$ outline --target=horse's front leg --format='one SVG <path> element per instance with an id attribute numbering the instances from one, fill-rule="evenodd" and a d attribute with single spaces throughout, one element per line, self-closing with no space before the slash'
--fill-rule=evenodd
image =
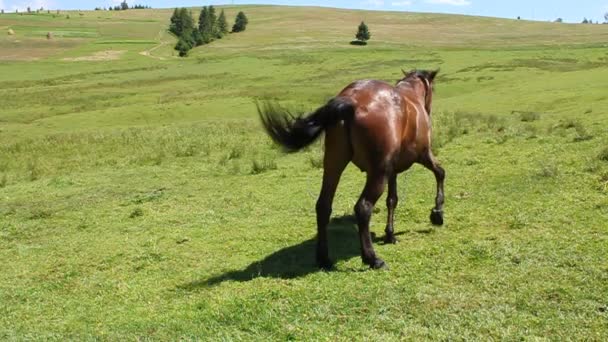
<path id="1" fill-rule="evenodd" d="M 389 177 L 388 184 L 388 195 L 386 201 L 388 211 L 387 220 L 387 224 L 385 230 L 386 234 L 384 238 L 384 242 L 388 244 L 393 244 L 397 243 L 396 236 L 395 238 L 393 225 L 394 223 L 394 212 L 396 207 L 398 203 L 397 188 L 397 174 L 395 173 Z"/>
<path id="2" fill-rule="evenodd" d="M 433 172 L 435 176 L 437 185 L 437 191 L 435 201 L 435 206 L 432 210 L 430 215 L 430 219 L 433 225 L 443 225 L 444 186 L 445 171 L 438 163 L 435 159 L 431 151 L 429 151 L 426 156 L 422 159 L 421 163 L 427 168 Z"/>

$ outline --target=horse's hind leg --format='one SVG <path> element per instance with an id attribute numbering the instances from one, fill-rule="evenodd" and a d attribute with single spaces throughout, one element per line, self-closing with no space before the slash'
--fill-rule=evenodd
<path id="1" fill-rule="evenodd" d="M 346 166 L 350 160 L 350 149 L 347 141 L 340 126 L 329 129 L 326 135 L 325 143 L 324 167 L 322 188 L 316 204 L 317 224 L 317 234 L 316 261 L 319 267 L 326 269 L 332 269 L 332 263 L 329 257 L 327 227 L 331 215 L 334 196 L 342 173 Z"/>
<path id="2" fill-rule="evenodd" d="M 363 262 L 372 268 L 377 269 L 385 267 L 385 264 L 383 260 L 377 257 L 373 248 L 369 229 L 369 225 L 373 208 L 375 204 L 384 191 L 385 181 L 385 173 L 380 173 L 376 174 L 368 173 L 368 175 L 365 187 L 360 197 L 355 206 L 355 212 L 357 219 L 361 249 L 361 253 Z"/>
<path id="3" fill-rule="evenodd" d="M 444 193 L 444 188 L 445 170 L 438 164 L 433 155 L 431 151 L 429 151 L 422 160 L 421 163 L 427 168 L 433 172 L 435 176 L 437 184 L 437 190 L 435 202 L 435 206 L 432 210 L 430 216 L 431 222 L 435 225 L 443 225 L 443 215 Z"/>
<path id="4" fill-rule="evenodd" d="M 397 241 L 394 234 L 394 230 L 393 226 L 394 220 L 394 212 L 396 207 L 398 203 L 397 188 L 397 174 L 395 173 L 390 176 L 388 180 L 388 193 L 386 201 L 387 209 L 388 209 L 387 224 L 385 230 L 386 236 L 385 234 L 384 242 L 388 244 L 395 244 Z"/>

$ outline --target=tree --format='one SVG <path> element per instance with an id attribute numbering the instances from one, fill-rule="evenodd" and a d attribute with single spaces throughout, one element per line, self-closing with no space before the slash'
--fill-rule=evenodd
<path id="1" fill-rule="evenodd" d="M 188 9 L 184 8 L 180 8 L 175 10 L 171 18 L 171 22 L 169 30 L 173 33 L 179 38 L 183 37 L 189 40 L 191 39 L 192 32 L 194 29 L 194 21 L 191 13 Z"/>
<path id="2" fill-rule="evenodd" d="M 582 22 L 582 24 L 588 24 L 589 22 L 587 18 L 584 18 Z"/>
<path id="3" fill-rule="evenodd" d="M 185 8 L 176 9 L 174 11 L 170 20 L 171 22 L 169 30 L 178 37 L 179 40 L 175 47 L 175 50 L 179 51 L 179 55 L 183 57 L 187 56 L 189 50 L 201 42 L 200 32 L 195 27 L 191 11 Z"/>
<path id="4" fill-rule="evenodd" d="M 212 5 L 208 7 L 203 7 L 199 16 L 199 22 L 198 29 L 203 40 L 203 44 L 210 43 L 213 39 L 222 37 L 217 34 L 218 28 L 218 20 L 215 13 L 215 9 Z"/>
<path id="5" fill-rule="evenodd" d="M 222 9 L 218 18 L 217 25 L 217 36 L 218 38 L 222 38 L 223 36 L 229 32 L 228 29 L 228 24 L 225 15 L 224 10 Z"/>
<path id="6" fill-rule="evenodd" d="M 184 37 L 184 38 L 191 37 L 192 33 L 195 28 L 194 19 L 193 19 L 191 11 L 185 8 L 180 9 L 181 26 L 182 24 L 181 30 L 182 34 L 180 35 Z"/>
<path id="7" fill-rule="evenodd" d="M 608 13 L 607 11 L 604 15 L 605 23 L 608 23 Z"/>
<path id="8" fill-rule="evenodd" d="M 240 32 L 245 31 L 246 27 L 248 23 L 248 19 L 245 14 L 244 12 L 240 11 L 237 15 L 235 20 L 235 24 L 233 25 L 232 32 Z"/>
<path id="9" fill-rule="evenodd" d="M 371 33 L 370 33 L 367 25 L 362 21 L 358 28 L 358 30 L 356 34 L 356 39 L 359 41 L 364 43 L 371 38 Z"/>
<path id="10" fill-rule="evenodd" d="M 181 27 L 181 19 L 179 16 L 179 11 L 176 7 L 170 19 L 170 23 L 169 30 L 171 32 L 177 36 L 179 36 L 181 32 L 180 33 Z"/>
<path id="11" fill-rule="evenodd" d="M 553 22 L 558 23 L 562 23 L 563 21 L 563 19 L 562 18 L 558 18 Z"/>
<path id="12" fill-rule="evenodd" d="M 176 49 L 179 53 L 179 56 L 182 57 L 186 57 L 188 54 L 189 50 L 193 49 L 192 48 L 192 45 L 188 41 L 181 38 L 180 39 L 175 47 L 175 51 Z"/>
<path id="13" fill-rule="evenodd" d="M 127 0 L 125 0 L 120 4 L 120 8 L 121 10 L 125 10 L 129 9 L 129 7 L 126 1 Z"/>
<path id="14" fill-rule="evenodd" d="M 204 39 L 199 30 L 198 29 L 194 29 L 192 32 L 192 39 L 194 43 L 195 46 L 199 46 L 205 44 Z"/>
<path id="15" fill-rule="evenodd" d="M 209 23 L 209 33 L 213 40 L 217 35 L 217 17 L 215 13 L 215 9 L 211 4 L 208 9 L 208 17 L 207 19 Z"/>

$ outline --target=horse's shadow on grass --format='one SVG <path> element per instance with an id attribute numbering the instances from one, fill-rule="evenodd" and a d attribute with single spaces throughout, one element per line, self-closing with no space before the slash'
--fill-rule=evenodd
<path id="1" fill-rule="evenodd" d="M 244 269 L 237 271 L 232 271 L 207 279 L 195 281 L 180 285 L 179 288 L 187 290 L 194 290 L 198 288 L 216 285 L 228 280 L 245 282 L 260 277 L 267 277 L 289 279 L 301 277 L 320 270 L 315 263 L 315 257 L 316 239 L 314 238 L 292 246 L 284 248 L 271 254 L 259 261 L 254 262 Z M 334 217 L 330 222 L 328 229 L 330 252 L 330 257 L 336 262 L 360 256 L 360 250 L 356 222 L 353 216 Z M 374 242 L 378 242 L 382 239 L 374 237 Z"/>

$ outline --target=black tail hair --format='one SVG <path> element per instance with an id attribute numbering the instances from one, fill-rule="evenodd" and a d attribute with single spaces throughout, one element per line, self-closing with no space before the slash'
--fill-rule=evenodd
<path id="1" fill-rule="evenodd" d="M 326 128 L 331 126 L 342 120 L 346 120 L 354 117 L 354 106 L 348 99 L 339 97 L 331 99 L 326 105 L 319 108 L 315 111 L 306 115 L 294 115 L 290 110 L 286 109 L 275 103 L 270 102 L 256 103 L 257 109 L 263 125 L 267 133 L 272 139 L 276 143 L 282 146 L 286 152 L 294 152 L 298 151 L 314 142 Z"/>

